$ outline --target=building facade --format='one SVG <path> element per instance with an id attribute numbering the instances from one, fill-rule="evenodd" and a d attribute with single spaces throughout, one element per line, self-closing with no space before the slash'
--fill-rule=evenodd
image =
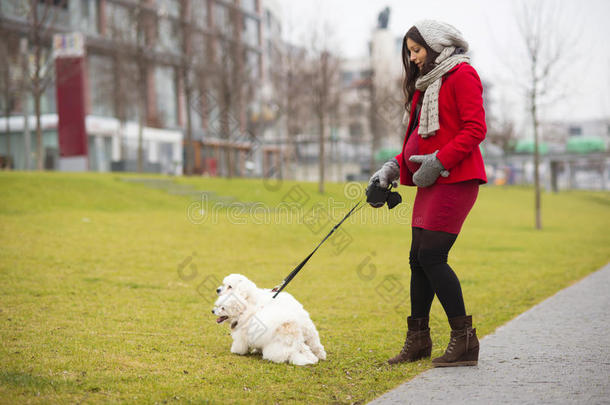
<path id="1" fill-rule="evenodd" d="M 12 72 L 23 72 L 24 60 L 32 65 L 32 4 L 37 4 L 37 14 L 48 16 L 37 33 L 41 38 L 47 69 L 53 69 L 51 46 L 54 34 L 76 32 L 84 33 L 86 52 L 86 124 L 89 147 L 90 170 L 132 169 L 138 153 L 138 124 L 143 124 L 143 150 L 148 170 L 181 174 L 185 159 L 187 122 L 190 122 L 191 141 L 194 151 L 194 172 L 200 173 L 244 175 L 246 156 L 254 147 L 244 134 L 264 76 L 263 11 L 260 0 L 72 0 L 48 2 L 0 0 L 0 25 L 8 50 L 6 59 Z M 3 117 L 6 103 L 10 106 L 10 117 L 0 122 L 0 155 L 10 155 L 15 168 L 26 169 L 25 150 L 35 151 L 32 120 L 22 118 L 33 114 L 33 99 L 18 85 L 19 90 L 0 102 Z M 46 85 L 41 104 L 41 113 L 44 117 L 43 146 L 46 168 L 55 170 L 60 151 L 57 139 L 56 77 Z M 24 138 L 28 131 L 32 137 L 28 143 Z M 10 138 L 3 132 L 10 126 Z M 227 158 L 233 165 L 227 169 Z M 26 47 L 19 48 L 27 38 Z"/>

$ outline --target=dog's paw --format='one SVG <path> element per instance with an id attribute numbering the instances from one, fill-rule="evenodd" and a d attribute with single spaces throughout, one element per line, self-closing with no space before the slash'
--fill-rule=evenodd
<path id="1" fill-rule="evenodd" d="M 246 345 L 238 344 L 235 342 L 234 342 L 231 347 L 231 353 L 242 355 L 248 354 L 248 346 Z"/>
<path id="2" fill-rule="evenodd" d="M 310 351 L 308 350 L 306 351 L 294 353 L 290 356 L 289 361 L 290 363 L 298 366 L 302 366 L 306 365 L 315 364 L 318 362 L 318 358 Z"/>

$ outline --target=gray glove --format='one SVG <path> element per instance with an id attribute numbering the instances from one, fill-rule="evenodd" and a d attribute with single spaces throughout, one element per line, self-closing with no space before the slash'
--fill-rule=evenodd
<path id="1" fill-rule="evenodd" d="M 385 163 L 377 172 L 373 174 L 369 181 L 369 186 L 373 185 L 378 179 L 379 183 L 379 186 L 383 188 L 387 188 L 390 183 L 393 183 L 396 188 L 397 184 L 395 182 L 400 178 L 400 167 L 395 157 L 393 159 Z"/>
<path id="2" fill-rule="evenodd" d="M 450 173 L 446 170 L 444 168 L 436 156 L 438 152 L 438 150 L 433 153 L 424 155 L 412 155 L 409 159 L 410 162 L 419 163 L 421 164 L 420 168 L 413 174 L 413 183 L 419 187 L 428 187 L 435 183 L 439 175 L 443 177 L 448 177 Z"/>

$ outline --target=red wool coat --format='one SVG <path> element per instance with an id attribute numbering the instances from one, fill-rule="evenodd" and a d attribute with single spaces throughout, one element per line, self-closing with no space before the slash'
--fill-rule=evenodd
<path id="1" fill-rule="evenodd" d="M 475 69 L 467 63 L 461 63 L 454 67 L 443 77 L 439 97 L 439 121 L 440 129 L 433 135 L 426 138 L 420 138 L 418 142 L 418 154 L 428 154 L 438 150 L 437 158 L 450 173 L 448 177 L 439 177 L 436 182 L 442 184 L 454 183 L 474 179 L 478 179 L 482 184 L 487 182 L 483 159 L 478 145 L 485 137 L 486 131 L 485 114 L 483 106 L 481 81 Z M 408 170 L 405 162 L 410 156 L 402 156 L 407 139 L 407 132 L 400 155 L 396 156 L 400 166 L 400 184 L 414 186 L 412 179 L 412 173 Z M 411 106 L 411 114 L 408 127 L 410 128 L 414 116 L 415 106 L 422 94 L 418 89 L 414 94 Z M 417 135 L 418 127 L 416 127 L 412 135 Z"/>

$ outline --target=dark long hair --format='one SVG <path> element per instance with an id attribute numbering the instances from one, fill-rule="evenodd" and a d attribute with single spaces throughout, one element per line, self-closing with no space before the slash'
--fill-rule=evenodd
<path id="1" fill-rule="evenodd" d="M 407 32 L 403 38 L 402 51 L 402 59 L 405 72 L 403 83 L 403 91 L 405 98 L 405 109 L 408 109 L 412 101 L 415 90 L 415 82 L 420 75 L 424 75 L 430 71 L 435 67 L 435 61 L 439 54 L 435 51 L 431 49 L 415 26 L 412 26 Z M 427 56 L 421 73 L 418 66 L 410 60 L 410 52 L 407 46 L 407 38 L 409 38 L 424 48 L 427 52 Z"/>

